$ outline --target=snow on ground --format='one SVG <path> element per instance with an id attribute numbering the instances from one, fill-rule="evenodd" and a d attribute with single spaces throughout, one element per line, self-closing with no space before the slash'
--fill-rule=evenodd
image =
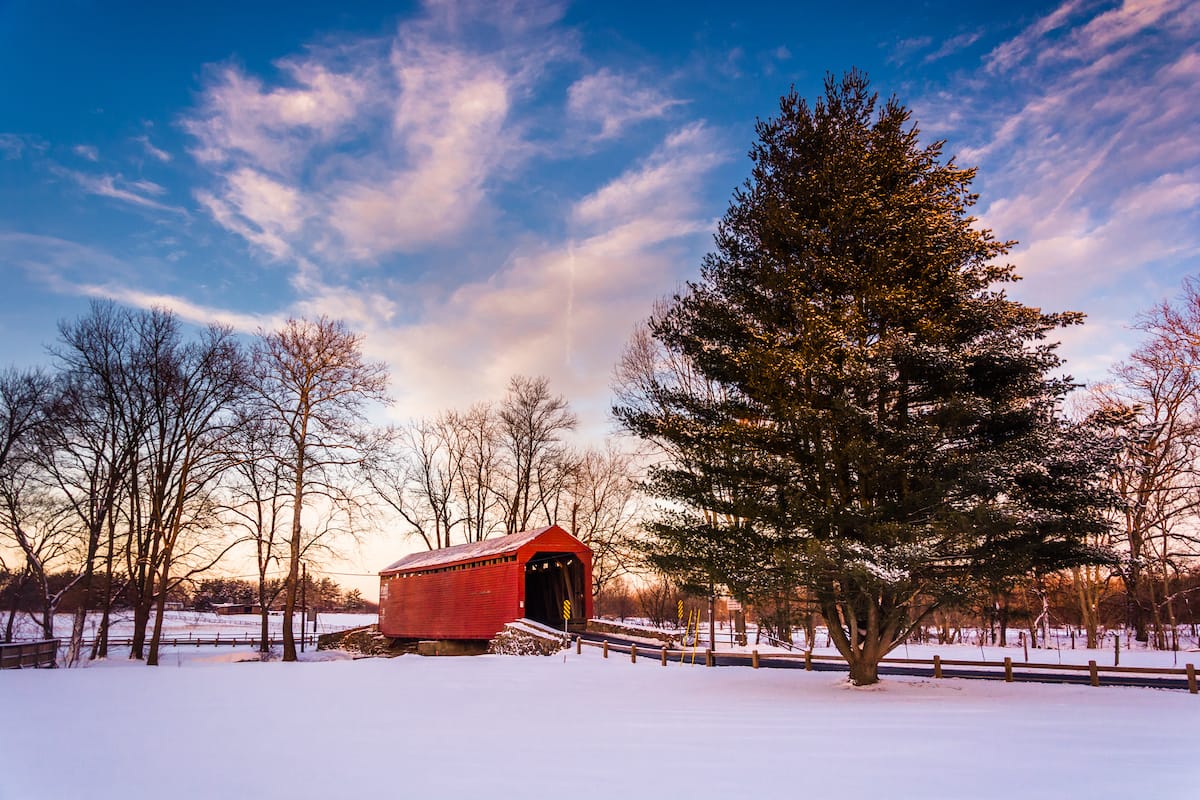
<path id="1" fill-rule="evenodd" d="M 513 798 L 713 797 L 964 798 L 1016 800 L 1140 797 L 1168 800 L 1197 797 L 1200 776 L 1195 747 L 1200 698 L 1176 691 L 891 678 L 878 687 L 857 690 L 829 673 L 692 666 L 602 657 L 594 647 L 550 657 L 499 656 L 346 660 L 344 654 L 309 653 L 320 663 L 229 663 L 254 657 L 248 650 L 167 649 L 162 667 L 0 672 L 0 796 L 3 800 L 258 797 L 333 800 L 364 797 Z"/>
<path id="2" fill-rule="evenodd" d="M 163 638 L 191 636 L 198 638 L 208 638 L 216 636 L 257 636 L 261 629 L 261 617 L 257 614 L 233 615 L 220 615 L 214 612 L 180 611 L 164 611 Z M 378 614 L 320 613 L 317 617 L 317 633 L 324 633 L 377 623 Z M 110 639 L 130 637 L 133 631 L 133 611 L 114 611 L 110 623 Z M 27 614 L 17 617 L 16 639 L 36 639 L 42 636 L 40 627 Z M 55 615 L 54 625 L 55 635 L 65 642 L 71 636 L 72 614 Z M 95 636 L 101 620 L 101 614 L 91 612 L 85 622 L 84 637 L 89 639 Z M 269 615 L 270 635 L 279 635 L 282 629 L 283 614 L 273 613 Z M 294 616 L 295 631 L 300 631 L 300 614 Z M 311 622 L 306 629 L 312 631 Z M 151 631 L 153 627 L 153 617 L 150 624 Z"/>

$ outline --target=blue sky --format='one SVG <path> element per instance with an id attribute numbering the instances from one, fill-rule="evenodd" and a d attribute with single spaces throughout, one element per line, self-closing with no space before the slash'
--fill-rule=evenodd
<path id="1" fill-rule="evenodd" d="M 221 320 L 248 332 L 299 314 L 340 316 L 367 335 L 368 351 L 392 364 L 397 420 L 499 396 L 512 373 L 548 375 L 596 431 L 604 428 L 611 367 L 630 331 L 654 301 L 694 275 L 734 187 L 746 178 L 755 117 L 771 115 L 788 86 L 815 98 L 824 74 L 858 67 L 912 108 L 926 139 L 944 138 L 961 163 L 978 165 L 979 216 L 999 237 L 1021 241 L 1011 259 L 1025 279 L 1012 292 L 1033 306 L 1087 312 L 1089 324 L 1066 334 L 1063 349 L 1073 375 L 1096 382 L 1132 347 L 1131 320 L 1200 268 L 1200 4 L 1183 0 L 975 3 L 504 3 L 352 4 L 354 11 L 332 10 L 329 3 L 109 3 L 0 1 L 0 363 L 40 363 L 61 319 L 78 315 L 91 297 L 172 308 L 191 321 Z"/>

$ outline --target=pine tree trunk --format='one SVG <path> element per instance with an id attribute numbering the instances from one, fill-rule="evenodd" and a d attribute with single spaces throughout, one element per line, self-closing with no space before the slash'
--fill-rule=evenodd
<path id="1" fill-rule="evenodd" d="M 1141 587 L 1140 570 L 1134 562 L 1130 567 L 1125 579 L 1127 598 L 1127 626 L 1133 629 L 1135 638 L 1138 642 L 1145 643 L 1149 642 L 1149 637 L 1145 614 L 1140 600 L 1139 593 Z"/>
<path id="2" fill-rule="evenodd" d="M 999 630 L 999 647 L 1007 647 L 1007 631 L 1009 611 L 1007 602 L 999 605 L 997 612 L 997 622 Z"/>
<path id="3" fill-rule="evenodd" d="M 872 685 L 879 682 L 878 671 L 878 660 L 861 659 L 857 659 L 850 664 L 850 679 L 853 684 L 857 686 L 865 686 Z"/>

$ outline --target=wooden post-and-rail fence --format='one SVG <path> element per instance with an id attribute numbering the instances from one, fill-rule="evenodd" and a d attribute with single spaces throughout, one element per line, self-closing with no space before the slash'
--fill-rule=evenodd
<path id="1" fill-rule="evenodd" d="M 0 643 L 0 669 L 37 668 L 55 667 L 60 639 L 7 643 Z M 260 648 L 261 637 L 248 635 L 240 636 L 223 636 L 217 635 L 209 637 L 163 637 L 160 641 L 161 646 L 183 647 L 246 646 Z M 111 647 L 132 647 L 132 637 L 116 638 L 110 637 L 107 644 Z M 317 634 L 307 634 L 303 637 L 306 644 L 317 645 Z M 283 637 L 270 637 L 268 641 L 268 647 L 282 645 Z M 84 639 L 82 645 L 88 649 L 95 645 L 95 639 Z"/>
<path id="2" fill-rule="evenodd" d="M 219 634 L 209 637 L 197 637 L 189 634 L 185 637 L 162 637 L 159 642 L 160 646 L 184 647 L 217 646 L 249 646 L 260 647 L 261 637 L 253 635 L 229 636 L 223 636 Z M 132 638 L 128 637 L 118 638 L 109 637 L 108 642 L 109 647 L 127 647 L 132 645 Z M 317 644 L 317 635 L 309 633 L 302 636 L 295 636 L 295 642 L 300 645 L 302 638 L 305 644 L 312 645 Z M 283 636 L 268 638 L 268 646 L 283 645 Z M 84 639 L 83 645 L 91 647 L 96 641 Z"/>
<path id="3" fill-rule="evenodd" d="M 60 640 L 55 639 L 30 642 L 0 643 L 0 669 L 41 668 L 51 668 L 55 666 Z"/>
<path id="4" fill-rule="evenodd" d="M 999 662 L 947 659 L 935 654 L 932 659 L 885 658 L 879 663 L 928 667 L 936 680 L 944 677 L 944 667 L 963 667 L 976 670 L 983 669 L 1002 670 L 1002 679 L 1007 682 L 1026 681 L 1045 679 L 1049 673 L 1060 672 L 1087 673 L 1089 685 L 1097 687 L 1102 685 L 1101 672 L 1113 676 L 1142 676 L 1152 679 L 1184 679 L 1188 691 L 1193 694 L 1200 694 L 1195 664 L 1188 663 L 1182 667 L 1100 667 L 1094 659 L 1085 665 L 1014 662 L 1010 656 Z M 805 670 L 812 671 L 814 661 L 846 663 L 840 656 L 812 654 L 809 650 L 802 653 L 774 653 L 768 656 L 761 656 L 757 649 L 749 652 L 725 653 L 723 658 L 728 659 L 732 656 L 740 666 L 744 663 L 757 670 L 763 660 L 794 661 L 803 660 Z M 576 637 L 576 653 L 580 652 L 583 644 L 602 648 L 603 658 L 609 658 L 610 648 L 629 653 L 631 662 L 636 663 L 638 650 L 637 644 L 610 643 L 606 638 L 600 642 L 583 640 Z M 695 654 L 686 649 L 670 650 L 664 644 L 660 652 L 660 664 L 666 667 L 670 659 L 676 663 L 696 663 Z M 706 649 L 703 654 L 705 667 L 716 667 L 716 657 L 711 649 Z M 988 677 L 986 673 L 981 673 L 978 677 Z"/>

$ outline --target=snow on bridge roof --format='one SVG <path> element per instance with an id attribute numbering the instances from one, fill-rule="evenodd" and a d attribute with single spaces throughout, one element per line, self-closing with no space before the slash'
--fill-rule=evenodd
<path id="1" fill-rule="evenodd" d="M 380 574 L 450 564 L 513 552 L 547 532 L 559 526 L 552 525 L 546 527 L 512 534 L 497 538 L 430 551 L 412 554 L 397 561 L 383 569 Z"/>

